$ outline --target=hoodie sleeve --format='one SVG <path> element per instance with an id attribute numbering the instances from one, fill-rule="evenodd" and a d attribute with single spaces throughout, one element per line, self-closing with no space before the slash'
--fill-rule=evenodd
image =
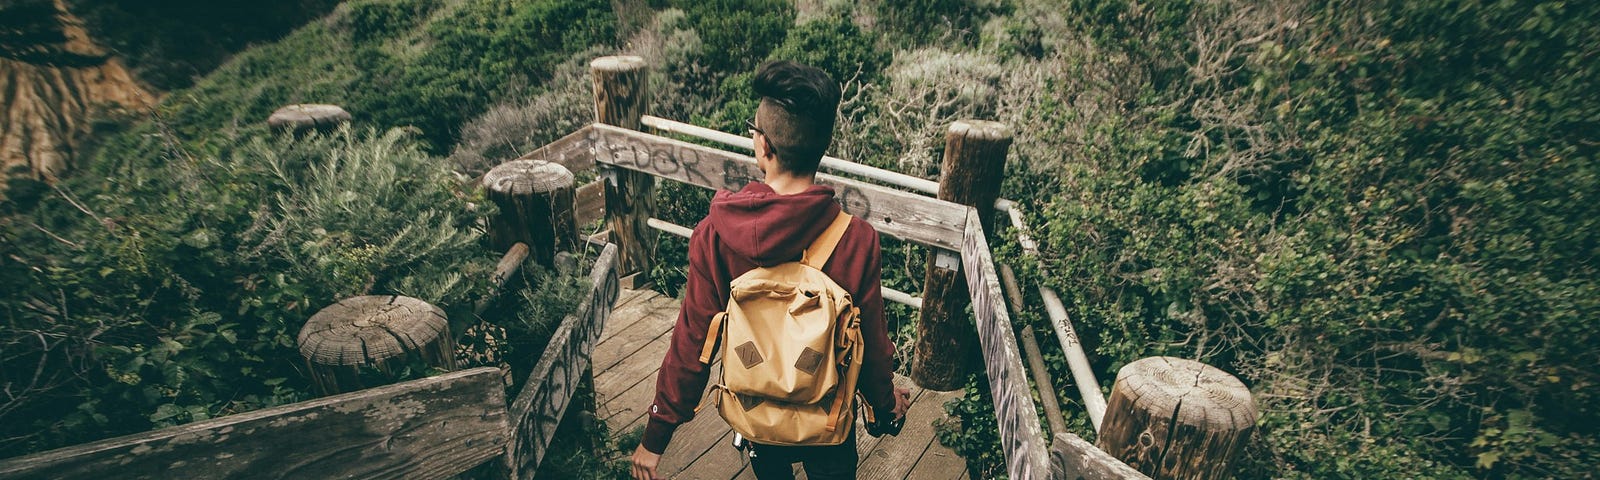
<path id="1" fill-rule="evenodd" d="M 709 366 L 699 362 L 699 355 L 707 334 L 711 318 L 726 307 L 727 287 L 730 280 L 717 254 L 716 235 L 709 222 L 704 221 L 694 230 L 689 243 L 689 263 L 683 301 L 672 335 L 672 340 L 658 374 L 655 397 L 648 410 L 648 420 L 641 443 L 646 450 L 659 454 L 664 452 L 677 426 L 692 419 L 709 377 Z"/>
<path id="2" fill-rule="evenodd" d="M 885 415 L 894 408 L 893 387 L 893 361 L 895 347 L 888 335 L 881 289 L 881 249 L 877 232 L 864 221 L 857 219 L 859 230 L 867 232 L 857 237 L 860 251 L 869 252 L 862 256 L 865 260 L 861 265 L 861 284 L 855 293 L 860 310 L 861 325 L 865 346 L 861 377 L 858 387 L 877 414 Z"/>

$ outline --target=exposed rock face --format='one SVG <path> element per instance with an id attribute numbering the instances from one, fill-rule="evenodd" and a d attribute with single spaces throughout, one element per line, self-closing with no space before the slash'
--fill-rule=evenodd
<path id="1" fill-rule="evenodd" d="M 148 109 L 159 99 L 137 83 L 120 61 L 91 41 L 81 21 L 67 10 L 63 0 L 0 0 L 0 116 L 0 163 L 6 172 L 21 171 L 36 178 L 52 180 L 69 168 L 77 145 L 90 131 L 93 119 L 105 115 Z"/>

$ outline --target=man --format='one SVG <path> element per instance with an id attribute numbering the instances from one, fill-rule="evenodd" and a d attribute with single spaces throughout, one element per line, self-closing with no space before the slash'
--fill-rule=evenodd
<path id="1" fill-rule="evenodd" d="M 699 356 L 712 317 L 726 308 L 732 279 L 756 267 L 799 260 L 804 249 L 819 237 L 841 210 L 832 188 L 814 184 L 817 167 L 832 138 L 840 92 L 836 83 L 823 71 L 786 60 L 761 65 L 754 80 L 754 91 L 762 98 L 751 127 L 756 163 L 765 176 L 761 183 L 752 182 L 738 192 L 718 191 L 706 218 L 697 225 L 690 240 L 688 277 L 682 305 L 671 344 L 659 372 L 655 399 L 648 409 L 648 421 L 642 441 L 632 456 L 634 479 L 656 479 L 656 467 L 677 426 L 691 419 L 708 381 L 710 366 L 700 363 Z M 822 271 L 851 294 L 859 309 L 865 348 L 858 389 L 880 418 L 902 419 L 909 404 L 909 390 L 893 386 L 892 363 L 894 348 L 887 335 L 880 286 L 880 252 L 877 232 L 865 220 L 855 217 Z M 792 463 L 803 462 L 810 479 L 854 478 L 857 462 L 854 433 L 843 444 L 830 446 L 752 446 L 751 469 L 761 479 L 792 479 Z"/>

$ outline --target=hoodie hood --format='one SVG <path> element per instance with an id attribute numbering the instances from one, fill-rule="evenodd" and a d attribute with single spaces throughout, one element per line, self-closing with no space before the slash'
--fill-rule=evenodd
<path id="1" fill-rule="evenodd" d="M 799 259 L 802 253 L 829 225 L 841 210 L 834 198 L 835 191 L 829 186 L 813 185 L 804 191 L 790 195 L 780 195 L 764 183 L 752 182 L 738 192 L 719 191 L 714 197 L 706 221 L 711 223 L 724 245 L 760 266 L 770 266 Z"/>

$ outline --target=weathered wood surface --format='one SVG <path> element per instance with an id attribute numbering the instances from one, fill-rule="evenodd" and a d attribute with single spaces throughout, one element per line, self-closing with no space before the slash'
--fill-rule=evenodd
<path id="1" fill-rule="evenodd" d="M 1007 155 L 1012 138 L 1009 127 L 999 122 L 975 120 L 954 121 L 947 131 L 945 148 L 942 160 L 938 198 L 960 204 L 972 206 L 977 209 L 984 232 L 989 235 L 994 235 L 994 204 L 999 197 L 1000 189 L 1004 176 Z"/>
<path id="2" fill-rule="evenodd" d="M 911 376 L 921 387 L 941 391 L 950 391 L 962 388 L 979 358 L 978 346 L 972 320 L 966 315 L 967 293 L 962 272 L 954 254 L 935 248 L 928 256 L 922 294 L 922 306 L 919 313 Z"/>
<path id="3" fill-rule="evenodd" d="M 575 222 L 581 229 L 604 217 L 605 196 L 604 178 L 578 187 L 575 192 L 573 213 Z"/>
<path id="4" fill-rule="evenodd" d="M 605 418 L 613 435 L 622 436 L 639 430 L 646 423 L 645 411 L 655 394 L 656 372 L 666 351 L 677 316 L 678 301 L 651 291 L 642 296 L 619 303 L 594 354 L 596 365 L 609 358 L 613 367 L 596 371 L 596 389 L 600 405 L 599 415 Z M 874 438 L 858 430 L 859 478 L 957 479 L 964 477 L 965 461 L 937 442 L 932 432 L 932 422 L 943 417 L 943 404 L 959 396 L 960 392 L 943 393 L 923 390 L 912 386 L 911 414 L 901 436 Z M 733 432 L 711 407 L 677 430 L 657 472 L 665 478 L 696 479 L 738 479 L 753 478 L 745 459 L 729 445 Z M 911 385 L 909 378 L 896 377 L 897 384 Z M 717 377 L 720 366 L 712 365 L 711 378 Z M 639 291 L 625 290 L 621 299 Z"/>
<path id="5" fill-rule="evenodd" d="M 318 390 L 324 395 L 353 391 L 372 386 L 363 384 L 361 367 L 370 366 L 387 375 L 411 357 L 419 358 L 429 365 L 450 370 L 455 368 L 455 344 L 442 309 L 412 297 L 392 295 L 367 295 L 347 298 L 320 310 L 306 322 L 297 337 L 299 348 Z"/>
<path id="6" fill-rule="evenodd" d="M 500 455 L 507 443 L 508 422 L 500 371 L 485 367 L 209 420 L 0 461 L 0 479 L 213 478 L 266 479 L 337 478 L 448 478 Z"/>
<path id="7" fill-rule="evenodd" d="M 972 322 L 965 314 L 969 299 L 954 253 L 944 250 L 935 250 L 927 254 L 922 306 L 918 322 L 918 334 L 911 377 L 924 387 L 944 391 L 961 388 L 967 377 L 977 369 L 981 359 Z M 987 121 L 966 120 L 955 122 L 948 128 L 939 182 L 938 199 L 977 208 L 984 232 L 993 235 L 993 205 L 1003 179 L 1006 156 L 1011 140 L 1009 129 L 1003 124 Z"/>
<path id="8" fill-rule="evenodd" d="M 645 173 L 618 168 L 613 165 L 602 169 L 605 177 L 605 211 L 607 228 L 611 231 L 610 242 L 619 246 L 619 275 L 625 277 L 650 270 L 650 262 L 657 240 L 657 233 L 648 227 L 647 220 L 653 216 L 656 209 L 655 178 Z M 590 62 L 596 110 L 596 124 L 613 126 L 621 130 L 636 131 L 640 128 L 640 120 L 649 103 L 649 72 L 647 64 L 642 58 L 634 56 L 600 57 Z"/>
<path id="9" fill-rule="evenodd" d="M 499 208 L 497 214 L 490 219 L 488 230 L 491 248 L 502 252 L 517 243 L 528 244 L 532 259 L 547 267 L 553 267 L 556 251 L 572 251 L 577 243 L 577 226 L 574 216 L 574 176 L 565 166 L 542 160 L 514 160 L 496 166 L 485 175 L 482 182 L 488 198 Z"/>
<path id="10" fill-rule="evenodd" d="M 552 335 L 542 356 L 510 407 L 515 442 L 506 449 L 505 462 L 510 478 L 531 478 L 548 448 L 576 389 L 589 370 L 591 352 L 605 326 L 620 291 L 617 273 L 618 248 L 609 244 L 597 258 L 590 275 L 592 287 L 576 312 L 565 319 Z"/>
<path id="11" fill-rule="evenodd" d="M 1253 431 L 1259 413 L 1249 390 L 1232 375 L 1198 361 L 1171 357 L 1152 357 L 1138 360 L 1123 367 L 1118 373 L 1097 443 L 1100 448 L 1138 470 L 1156 478 L 1171 479 L 1229 479 L 1232 462 Z"/>
<path id="12" fill-rule="evenodd" d="M 338 106 L 326 104 L 296 104 L 283 107 L 270 114 L 267 121 L 269 127 L 275 130 L 286 131 L 297 133 L 313 130 L 327 131 L 349 122 L 352 118 L 350 113 Z"/>
<path id="13" fill-rule="evenodd" d="M 595 167 L 592 140 L 592 134 L 587 131 L 589 127 L 585 126 L 563 137 L 521 156 L 516 160 L 541 160 L 559 164 L 576 173 L 590 170 Z"/>
<path id="14" fill-rule="evenodd" d="M 590 125 L 596 162 L 706 188 L 737 191 L 748 183 L 762 178 L 753 157 L 640 132 L 599 124 Z M 833 187 L 846 212 L 869 221 L 881 233 L 917 243 L 954 251 L 959 250 L 963 233 L 963 206 L 915 194 L 825 174 L 817 174 L 818 183 Z"/>
<path id="15" fill-rule="evenodd" d="M 1073 433 L 1060 432 L 1055 434 L 1050 454 L 1051 464 L 1050 478 L 1054 480 L 1147 480 L 1151 478 L 1136 470 Z"/>
<path id="16" fill-rule="evenodd" d="M 969 207 L 966 211 L 966 234 L 961 256 L 971 300 L 990 388 L 993 398 L 1001 445 L 1007 459 L 1009 478 L 1021 480 L 1044 478 L 1049 470 L 1047 446 L 1043 437 L 1027 379 L 1004 300 L 1004 296 L 976 210 Z"/>

